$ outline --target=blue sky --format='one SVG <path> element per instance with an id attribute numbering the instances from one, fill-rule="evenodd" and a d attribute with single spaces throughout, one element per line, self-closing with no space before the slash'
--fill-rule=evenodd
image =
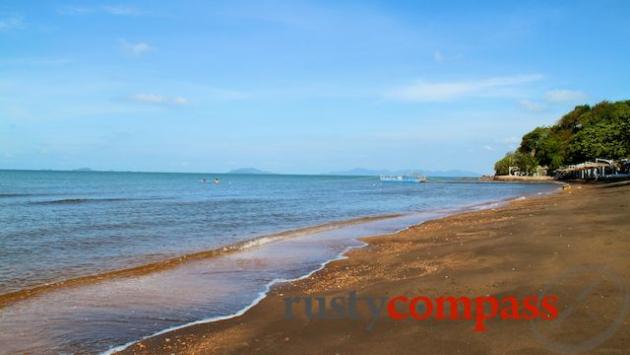
<path id="1" fill-rule="evenodd" d="M 161 3 L 154 1 L 115 2 L 99 1 L 4 1 L 0 3 L 0 169 L 70 169 L 82 167 L 119 170 L 220 172 L 245 166 L 286 173 L 318 173 L 358 167 L 384 169 L 461 169 L 489 173 L 495 160 L 517 145 L 522 135 L 538 125 L 550 124 L 577 104 L 630 98 L 630 48 L 629 1 L 510 2 L 346 1 L 173 1 Z"/>

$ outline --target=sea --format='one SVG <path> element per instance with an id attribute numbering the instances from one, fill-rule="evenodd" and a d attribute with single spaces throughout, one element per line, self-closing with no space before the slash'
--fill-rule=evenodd
<path id="1" fill-rule="evenodd" d="M 289 175 L 242 175 L 234 174 L 0 170 L 0 298 L 9 294 L 18 295 L 21 299 L 0 306 L 0 353 L 104 353 L 118 349 L 142 338 L 195 323 L 208 322 L 240 314 L 261 300 L 274 284 L 304 277 L 322 268 L 328 262 L 341 258 L 347 250 L 364 246 L 360 237 L 393 233 L 422 222 L 462 211 L 495 207 L 511 199 L 549 193 L 559 188 L 552 184 L 483 183 L 474 178 L 452 178 L 430 177 L 426 183 L 381 182 L 376 176 Z M 151 272 L 141 266 L 175 258 L 181 260 L 174 266 Z M 132 275 L 112 276 L 112 272 L 140 268 Z M 47 290 L 29 295 L 29 291 L 47 285 Z M 76 284 L 71 281 L 83 277 L 91 277 L 89 281 Z"/>

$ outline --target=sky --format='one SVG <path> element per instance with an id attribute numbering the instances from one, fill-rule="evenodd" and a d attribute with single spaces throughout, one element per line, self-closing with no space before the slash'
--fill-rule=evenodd
<path id="1" fill-rule="evenodd" d="M 273 172 L 314 174 L 355 168 L 443 170 L 458 169 L 490 174 L 495 161 L 517 146 L 522 135 L 537 126 L 551 124 L 578 104 L 630 98 L 630 24 L 630 1 L 483 1 L 238 1 L 0 1 L 0 169 L 71 169 L 87 167 L 100 170 L 220 172 L 249 166 Z"/>

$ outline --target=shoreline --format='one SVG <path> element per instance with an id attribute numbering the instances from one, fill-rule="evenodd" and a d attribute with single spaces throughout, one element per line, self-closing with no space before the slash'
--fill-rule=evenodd
<path id="1" fill-rule="evenodd" d="M 0 309 L 13 303 L 62 288 L 78 287 L 94 283 L 122 278 L 136 277 L 175 268 L 189 262 L 207 259 L 223 255 L 234 253 L 282 239 L 299 237 L 305 234 L 314 233 L 364 223 L 403 216 L 399 213 L 390 213 L 388 214 L 363 216 L 345 220 L 339 220 L 321 224 L 294 229 L 285 230 L 269 234 L 262 234 L 251 239 L 247 239 L 231 244 L 219 246 L 212 249 L 204 250 L 167 258 L 163 260 L 142 264 L 135 266 L 112 270 L 38 285 L 15 291 L 0 294 Z"/>
<path id="2" fill-rule="evenodd" d="M 328 264 L 340 260 L 348 259 L 347 253 L 352 250 L 365 247 L 368 243 L 362 242 L 363 244 L 356 246 L 350 246 L 345 249 L 334 257 L 321 263 L 320 266 L 304 275 L 290 279 L 276 279 L 265 285 L 265 290 L 261 291 L 258 295 L 250 304 L 234 313 L 230 314 L 203 319 L 189 323 L 184 324 L 165 329 L 119 346 L 114 347 L 101 353 L 101 355 L 108 355 L 120 353 L 135 344 L 151 338 L 197 325 L 222 321 L 231 319 L 242 316 L 251 309 L 256 306 L 267 297 L 274 287 L 282 284 L 295 282 L 306 279 L 323 270 Z"/>
<path id="3" fill-rule="evenodd" d="M 488 217 L 495 214 L 509 214 L 522 209 L 533 209 L 550 204 L 554 206 L 569 198 L 581 197 L 580 201 L 584 200 L 584 196 L 592 195 L 599 187 L 585 187 L 579 186 L 573 190 L 563 191 L 559 189 L 554 193 L 522 199 L 513 199 L 505 205 L 495 209 L 461 212 L 426 222 L 389 235 L 361 238 L 367 247 L 347 251 L 334 260 L 329 260 L 318 269 L 300 278 L 279 284 L 276 282 L 269 286 L 267 294 L 236 314 L 211 321 L 207 320 L 158 333 L 128 344 L 111 349 L 107 353 L 140 354 L 162 352 L 194 353 L 200 350 L 211 351 L 219 349 L 223 352 L 234 352 L 248 350 L 254 345 L 250 340 L 252 332 L 263 337 L 267 333 L 272 333 L 265 324 L 271 323 L 283 329 L 283 333 L 290 330 L 293 321 L 278 319 L 282 314 L 282 306 L 280 298 L 286 293 L 300 294 L 308 290 L 308 294 L 312 294 L 313 290 L 317 290 L 325 294 L 337 292 L 341 289 L 348 291 L 352 285 L 358 286 L 362 289 L 370 288 L 377 284 L 369 272 L 360 273 L 359 278 L 368 280 L 360 286 L 355 282 L 337 282 L 337 279 L 348 280 L 348 264 L 359 267 L 362 261 L 366 263 L 376 258 L 374 248 L 387 255 L 393 251 L 384 251 L 392 246 L 401 254 L 405 254 L 395 246 L 408 243 L 404 238 L 417 233 L 420 230 L 435 229 L 443 232 L 453 228 L 462 228 L 461 224 L 453 222 L 460 220 L 471 222 L 475 219 Z M 439 272 L 440 268 L 434 269 L 425 265 L 420 277 L 431 276 Z M 250 323 L 257 324 L 249 331 L 236 331 L 236 329 Z M 465 237 L 456 239 L 463 240 L 470 238 L 474 239 L 478 231 L 471 234 L 461 234 Z M 388 283 L 395 282 L 396 277 L 389 277 L 378 281 Z M 506 220 L 512 220 L 522 216 L 506 216 Z M 307 337 L 298 336 L 299 340 L 308 343 Z M 630 188 L 620 187 L 627 195 Z M 243 340 L 246 346 L 239 342 L 234 339 Z M 326 332 L 322 329 L 319 334 Z"/>
<path id="4" fill-rule="evenodd" d="M 277 241 L 282 245 L 287 243 L 296 243 L 289 240 L 303 240 L 299 238 L 292 238 L 303 236 L 312 243 L 318 240 L 314 235 L 322 233 L 350 233 L 345 237 L 352 247 L 343 250 L 338 249 L 324 258 L 312 265 L 302 273 L 293 273 L 276 275 L 277 279 L 270 278 L 261 283 L 257 292 L 247 296 L 249 303 L 243 303 L 234 309 L 208 319 L 206 314 L 201 313 L 198 318 L 187 319 L 182 325 L 163 324 L 164 326 L 151 329 L 147 332 L 136 334 L 132 337 L 121 337 L 125 341 L 132 339 L 127 345 L 135 343 L 146 334 L 165 334 L 176 329 L 182 329 L 194 324 L 201 324 L 221 320 L 229 319 L 242 314 L 249 310 L 264 299 L 267 293 L 278 284 L 305 279 L 320 271 L 330 263 L 346 258 L 345 254 L 350 250 L 365 246 L 365 242 L 361 241 L 361 237 L 389 234 L 401 231 L 429 220 L 437 219 L 444 216 L 496 207 L 507 203 L 511 200 L 551 193 L 559 190 L 551 187 L 543 189 L 500 199 L 484 200 L 452 207 L 435 209 L 403 214 L 392 214 L 362 217 L 349 220 L 334 221 L 319 225 L 286 231 L 274 234 L 267 234 L 253 240 L 249 239 L 237 244 L 239 248 L 234 247 L 221 255 L 213 255 L 218 250 L 204 251 L 195 255 L 196 259 L 177 257 L 168 260 L 166 265 L 160 262 L 128 269 L 114 271 L 118 275 L 90 275 L 87 279 L 71 280 L 75 283 L 65 281 L 59 285 L 47 285 L 48 289 L 39 290 L 38 293 L 32 293 L 24 297 L 34 296 L 52 290 L 50 298 L 44 295 L 25 301 L 29 308 L 37 309 L 37 305 L 46 304 L 46 300 L 55 300 L 59 294 L 68 296 L 79 295 L 78 300 L 86 296 L 89 298 L 89 290 L 96 290 L 101 289 L 107 293 L 107 285 L 131 285 L 137 281 L 142 283 L 146 276 L 150 279 L 179 272 L 183 276 L 186 272 L 186 265 L 189 260 L 194 271 L 196 261 L 217 256 L 232 258 L 231 253 L 242 251 L 246 255 L 258 252 L 255 250 L 268 250 L 265 240 L 270 241 Z M 116 308 L 115 304 L 123 305 L 127 302 L 121 299 L 116 302 L 106 299 L 100 300 Z M 213 288 L 196 287 L 191 283 L 192 290 L 204 289 L 206 293 L 214 294 Z M 167 310 L 171 301 L 166 300 L 161 303 Z M 73 329 L 73 325 L 69 325 L 64 329 Z M 53 314 L 63 314 L 63 309 Z M 6 308 L 8 315 L 13 308 Z M 188 296 L 180 299 L 185 303 Z M 161 313 L 157 307 L 154 314 Z M 270 239 L 271 236 L 279 236 L 280 238 Z M 202 298 L 198 299 L 203 302 L 205 297 L 199 294 Z M 81 307 L 80 303 L 69 303 Z M 103 347 L 94 349 L 102 352 Z M 249 247 L 259 246 L 263 249 Z M 137 322 L 144 321 L 138 317 Z M 174 300 L 173 306 L 179 302 Z M 153 301 L 154 307 L 159 305 Z M 311 247 L 318 247 L 315 243 Z M 215 259 L 206 259 L 210 262 Z M 33 315 L 30 309 L 28 314 Z M 81 291 L 88 289 L 87 293 Z M 112 341 L 110 345 L 118 342 Z"/>
<path id="5" fill-rule="evenodd" d="M 549 182 L 549 184 L 557 184 L 558 188 L 550 191 L 527 195 L 477 203 L 463 206 L 449 210 L 445 215 L 424 221 L 418 224 L 409 225 L 395 232 L 382 235 L 370 235 L 357 238 L 361 245 L 347 247 L 333 258 L 326 260 L 320 264 L 320 266 L 304 275 L 290 279 L 276 279 L 265 285 L 265 290 L 260 292 L 256 298 L 247 306 L 233 313 L 225 315 L 207 318 L 184 324 L 174 326 L 112 348 L 101 353 L 103 355 L 117 354 L 123 352 L 136 344 L 152 338 L 157 337 L 190 327 L 233 319 L 241 316 L 256 306 L 273 292 L 275 288 L 284 287 L 298 281 L 304 280 L 309 278 L 325 269 L 331 263 L 349 258 L 348 253 L 354 250 L 359 250 L 369 246 L 369 239 L 388 236 L 395 236 L 408 230 L 430 222 L 439 221 L 446 218 L 463 214 L 475 213 L 504 207 L 515 202 L 533 198 L 542 198 L 555 195 L 562 192 L 562 186 L 567 184 L 555 182 Z M 396 215 L 372 216 L 361 217 L 357 218 L 357 223 L 379 219 L 385 219 L 391 217 L 401 216 L 401 214 Z M 344 225 L 354 224 L 355 219 L 346 221 L 334 222 L 330 224 L 331 225 L 338 223 Z M 318 228 L 329 224 L 316 226 L 303 228 L 304 229 Z"/>
<path id="6" fill-rule="evenodd" d="M 521 183 L 534 183 L 532 184 L 541 183 L 550 183 L 565 184 L 564 182 L 557 180 L 550 176 L 526 176 L 504 175 L 496 175 L 492 176 L 482 176 L 480 179 L 481 182 L 498 182 Z"/>
<path id="7" fill-rule="evenodd" d="M 366 215 L 344 220 L 334 220 L 315 225 L 283 230 L 267 234 L 262 234 L 230 244 L 220 245 L 215 248 L 197 251 L 165 258 L 165 259 L 123 268 L 108 270 L 102 272 L 69 278 L 31 286 L 21 289 L 0 294 L 0 309 L 11 304 L 59 289 L 77 287 L 110 280 L 141 276 L 172 269 L 193 261 L 197 261 L 234 253 L 271 242 L 287 238 L 295 238 L 307 234 L 351 226 L 363 223 L 399 217 L 415 213 L 423 213 L 428 211 L 403 212 L 374 215 Z M 486 201 L 453 208 L 445 209 L 447 215 L 462 213 L 492 207 L 485 207 L 491 205 L 508 203 L 524 196 L 518 196 L 492 201 Z M 557 193 L 558 189 L 542 193 L 549 194 Z M 557 182 L 546 182 L 550 185 L 555 184 L 562 185 Z M 442 211 L 436 208 L 435 212 Z"/>

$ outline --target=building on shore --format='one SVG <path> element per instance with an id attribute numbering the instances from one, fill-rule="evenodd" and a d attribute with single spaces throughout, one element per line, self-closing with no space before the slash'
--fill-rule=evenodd
<path id="1" fill-rule="evenodd" d="M 557 179 L 570 180 L 591 180 L 595 181 L 600 180 L 613 180 L 630 178 L 630 162 L 628 159 L 624 159 L 617 161 L 597 158 L 594 162 L 590 161 L 584 162 L 579 164 L 571 165 L 558 169 L 555 176 Z"/>

